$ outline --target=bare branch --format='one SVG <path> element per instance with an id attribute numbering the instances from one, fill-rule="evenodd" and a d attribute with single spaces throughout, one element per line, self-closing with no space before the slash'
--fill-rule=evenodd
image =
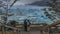
<path id="1" fill-rule="evenodd" d="M 14 2 L 15 4 L 17 0 L 15 0 L 10 6 L 11 8 L 14 4 Z"/>

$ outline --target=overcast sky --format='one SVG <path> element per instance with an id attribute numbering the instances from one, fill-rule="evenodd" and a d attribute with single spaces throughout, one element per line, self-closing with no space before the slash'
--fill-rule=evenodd
<path id="1" fill-rule="evenodd" d="M 41 0 L 17 0 L 17 1 L 14 5 L 14 6 L 17 5 L 23 5 L 32 3 L 38 1 L 43 1 Z M 14 1 L 15 0 L 8 0 L 8 4 L 11 5 Z M 7 2 L 5 2 L 7 0 L 0 0 L 0 1 L 4 1 L 3 3 L 7 4 Z M 9 1 L 10 1 L 10 2 L 9 3 Z"/>
<path id="2" fill-rule="evenodd" d="M 42 1 L 40 0 L 20 0 L 20 2 L 27 3 L 29 3 L 37 1 Z"/>
<path id="3" fill-rule="evenodd" d="M 36 1 L 42 1 L 40 0 L 19 0 L 13 5 L 22 5 L 32 3 Z"/>

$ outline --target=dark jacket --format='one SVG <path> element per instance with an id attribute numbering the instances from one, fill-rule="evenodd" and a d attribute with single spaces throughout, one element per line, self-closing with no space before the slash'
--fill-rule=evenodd
<path id="1" fill-rule="evenodd" d="M 30 24 L 31 24 L 29 20 L 24 20 L 24 26 L 30 26 Z"/>

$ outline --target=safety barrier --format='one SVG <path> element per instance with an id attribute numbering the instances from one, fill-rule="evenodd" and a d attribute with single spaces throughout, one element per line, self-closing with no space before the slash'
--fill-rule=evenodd
<path id="1" fill-rule="evenodd" d="M 56 27 L 56 25 L 59 25 L 60 24 L 60 20 L 57 21 L 51 24 L 46 26 L 43 28 L 44 34 L 46 33 L 48 33 L 48 34 L 52 34 L 51 31 L 52 30 L 51 27 Z M 45 32 L 44 30 L 48 30 L 48 32 Z M 54 34 L 58 34 L 58 33 L 54 33 Z M 55 29 L 55 30 L 57 30 Z M 57 26 L 58 27 L 58 26 Z M 60 33 L 59 34 L 60 34 Z"/>
<path id="2" fill-rule="evenodd" d="M 19 28 L 15 27 L 8 26 L 4 24 L 0 24 L 0 26 L 2 29 L 2 31 L 0 31 L 0 34 L 20 34 L 20 32 Z M 5 28 L 11 28 L 13 30 L 11 31 L 5 31 Z"/>

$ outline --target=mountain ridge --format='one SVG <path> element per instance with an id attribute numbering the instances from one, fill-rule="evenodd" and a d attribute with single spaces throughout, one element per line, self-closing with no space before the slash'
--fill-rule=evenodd
<path id="1" fill-rule="evenodd" d="M 48 6 L 49 3 L 47 3 L 52 1 L 50 0 L 45 0 L 47 1 L 41 0 L 43 1 L 37 1 L 30 4 L 26 4 L 28 5 L 32 5 L 41 6 Z"/>

